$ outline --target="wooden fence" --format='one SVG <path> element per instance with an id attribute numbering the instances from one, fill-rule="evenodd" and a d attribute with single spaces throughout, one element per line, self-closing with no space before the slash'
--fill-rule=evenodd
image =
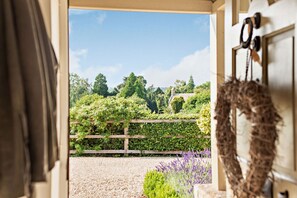
<path id="1" fill-rule="evenodd" d="M 124 139 L 124 150 L 84 150 L 83 153 L 88 154 L 126 154 L 124 155 L 133 154 L 180 154 L 184 151 L 166 151 L 144 150 L 129 150 L 129 139 L 143 139 L 147 137 L 143 135 L 129 135 L 129 128 L 124 128 L 124 134 L 122 135 L 109 135 L 108 137 L 101 135 L 86 135 L 85 138 L 88 139 L 100 139 L 105 138 L 120 139 Z M 168 123 L 187 122 L 196 122 L 196 120 L 194 119 L 178 119 L 174 120 L 131 120 L 130 123 Z M 196 137 L 197 139 L 202 138 L 210 138 L 210 136 L 206 136 L 198 135 Z M 70 139 L 75 139 L 78 137 L 75 135 L 70 135 Z M 70 150 L 70 154 L 74 154 L 77 152 L 74 150 Z M 176 138 L 185 138 L 182 136 L 174 136 L 175 139 Z M 167 135 L 169 136 L 163 136 L 166 138 L 172 138 L 173 136 Z M 112 123 L 112 121 L 111 121 L 107 123 Z"/>

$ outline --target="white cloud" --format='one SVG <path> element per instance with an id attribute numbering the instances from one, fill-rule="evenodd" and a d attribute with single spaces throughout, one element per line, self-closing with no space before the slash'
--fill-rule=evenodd
<path id="1" fill-rule="evenodd" d="M 80 62 L 82 58 L 86 57 L 86 56 L 88 52 L 88 50 L 87 49 L 71 50 L 71 48 L 69 52 L 70 54 L 70 72 L 73 73 L 79 73 L 81 69 L 81 67 Z"/>
<path id="2" fill-rule="evenodd" d="M 87 57 L 88 51 L 87 49 L 71 50 L 70 48 L 70 71 L 71 73 L 75 73 L 84 78 L 86 78 L 90 81 L 88 82 L 92 82 L 96 79 L 95 78 L 99 73 L 103 73 L 108 78 L 112 78 L 114 74 L 120 72 L 123 67 L 121 64 L 114 65 L 110 66 L 92 66 L 84 67 L 80 64 L 82 59 Z"/>
<path id="3" fill-rule="evenodd" d="M 173 85 L 176 79 L 188 81 L 191 74 L 194 79 L 196 85 L 197 85 L 210 80 L 210 56 L 209 47 L 205 48 L 206 49 L 196 51 L 194 53 L 184 57 L 178 64 L 168 69 L 167 70 L 157 66 L 152 66 L 148 68 L 141 72 L 141 76 L 142 74 L 148 82 L 148 86 L 152 84 L 156 87 L 160 86 L 161 87 L 165 87 Z"/>
<path id="4" fill-rule="evenodd" d="M 106 18 L 107 17 L 105 13 L 100 13 L 97 18 L 97 23 L 98 21 L 99 25 L 102 25 L 104 22 Z"/>

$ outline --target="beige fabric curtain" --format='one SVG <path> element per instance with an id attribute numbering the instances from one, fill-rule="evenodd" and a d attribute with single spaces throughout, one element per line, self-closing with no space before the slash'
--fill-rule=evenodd
<path id="1" fill-rule="evenodd" d="M 30 186 L 31 182 L 45 181 L 47 172 L 53 168 L 54 164 L 58 157 L 58 151 L 56 127 L 56 78 L 57 62 L 49 39 L 47 34 L 38 2 L 37 0 L 0 0 L 0 197 L 11 198 L 17 197 L 25 195 L 29 197 L 31 193 Z"/>

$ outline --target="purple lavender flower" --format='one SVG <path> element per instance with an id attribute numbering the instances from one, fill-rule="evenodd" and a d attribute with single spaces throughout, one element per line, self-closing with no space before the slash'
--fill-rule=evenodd
<path id="1" fill-rule="evenodd" d="M 197 152 L 191 151 L 182 153 L 182 156 L 169 163 L 166 164 L 162 162 L 156 167 L 157 171 L 163 172 L 165 176 L 167 181 L 172 185 L 179 194 L 186 198 L 189 197 L 193 197 L 193 188 L 194 184 L 199 184 L 211 183 L 211 165 L 210 158 L 211 154 L 210 150 L 206 150 L 201 152 Z"/>

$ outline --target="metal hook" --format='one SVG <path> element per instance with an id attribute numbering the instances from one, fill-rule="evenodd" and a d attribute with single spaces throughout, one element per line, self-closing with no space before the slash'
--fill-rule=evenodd
<path id="1" fill-rule="evenodd" d="M 247 48 L 250 46 L 252 38 L 253 32 L 253 25 L 252 21 L 250 17 L 249 17 L 245 19 L 244 18 L 243 24 L 241 30 L 240 37 L 240 41 L 241 47 L 246 49 Z M 250 29 L 249 35 L 247 40 L 245 42 L 243 39 L 243 32 L 245 28 L 245 26 L 247 25 L 247 23 Z"/>
<path id="2" fill-rule="evenodd" d="M 261 23 L 261 15 L 258 11 L 257 13 L 255 13 L 253 17 L 248 17 L 244 19 L 243 24 L 241 29 L 240 38 L 240 43 L 241 47 L 245 49 L 250 47 L 251 43 L 253 45 L 252 49 L 258 52 L 261 46 L 261 41 L 259 36 L 256 36 L 252 41 L 253 32 L 253 28 L 257 29 L 260 27 Z M 245 42 L 243 39 L 243 33 L 246 25 L 248 25 L 250 32 L 249 30 L 249 35 L 247 40 Z"/>

